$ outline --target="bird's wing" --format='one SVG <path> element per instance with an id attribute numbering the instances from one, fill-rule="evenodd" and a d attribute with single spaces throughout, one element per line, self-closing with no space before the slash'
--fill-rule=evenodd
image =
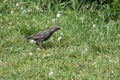
<path id="1" fill-rule="evenodd" d="M 41 32 L 34 34 L 30 36 L 32 39 L 37 39 L 44 38 L 49 35 L 49 31 L 41 31 Z"/>

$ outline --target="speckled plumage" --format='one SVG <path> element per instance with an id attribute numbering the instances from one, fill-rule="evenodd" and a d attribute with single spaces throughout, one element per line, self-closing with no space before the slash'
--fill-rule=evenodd
<path id="1" fill-rule="evenodd" d="M 60 27 L 59 26 L 55 26 L 47 30 L 43 31 L 41 31 L 32 35 L 31 34 L 28 38 L 27 36 L 27 39 L 31 39 L 35 40 L 37 45 L 39 45 L 39 42 L 42 42 L 48 40 L 52 35 L 55 31 L 60 30 Z"/>

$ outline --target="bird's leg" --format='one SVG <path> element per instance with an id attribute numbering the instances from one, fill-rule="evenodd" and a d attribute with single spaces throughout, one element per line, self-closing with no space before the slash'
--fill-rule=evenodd
<path id="1" fill-rule="evenodd" d="M 44 49 L 44 46 L 43 48 L 41 42 L 37 41 L 36 40 L 36 45 L 43 49 Z"/>
<path id="2" fill-rule="evenodd" d="M 36 41 L 36 45 L 39 46 L 40 46 L 39 41 Z"/>

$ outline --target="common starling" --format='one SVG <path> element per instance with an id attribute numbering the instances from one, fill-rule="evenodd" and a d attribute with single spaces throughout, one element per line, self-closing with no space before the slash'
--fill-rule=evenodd
<path id="1" fill-rule="evenodd" d="M 60 27 L 59 26 L 55 26 L 47 30 L 41 31 L 32 35 L 31 34 L 28 38 L 27 36 L 27 39 L 31 39 L 35 41 L 36 41 L 36 45 L 39 45 L 39 42 L 42 42 L 48 40 L 52 35 L 55 31 L 60 30 Z"/>

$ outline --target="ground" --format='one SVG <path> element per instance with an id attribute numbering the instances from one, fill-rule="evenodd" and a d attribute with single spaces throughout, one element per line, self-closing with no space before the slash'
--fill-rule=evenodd
<path id="1" fill-rule="evenodd" d="M 19 12 L 12 10 L 10 13 L 6 14 L 1 14 L 0 17 L 0 52 L 0 79 L 3 80 L 49 80 L 103 80 L 119 80 L 120 78 L 120 20 L 114 20 L 110 19 L 109 21 L 105 22 L 105 15 L 104 11 L 98 11 L 80 12 L 80 13 L 76 11 L 66 10 L 55 12 L 41 13 L 39 12 L 33 13 L 33 11 L 27 10 L 22 10 Z M 47 29 L 55 25 L 60 25 L 63 29 L 59 31 L 58 31 L 47 41 L 41 44 L 45 47 L 44 48 L 40 48 L 36 45 L 32 44 L 26 40 L 26 37 L 30 35 L 39 31 Z"/>

